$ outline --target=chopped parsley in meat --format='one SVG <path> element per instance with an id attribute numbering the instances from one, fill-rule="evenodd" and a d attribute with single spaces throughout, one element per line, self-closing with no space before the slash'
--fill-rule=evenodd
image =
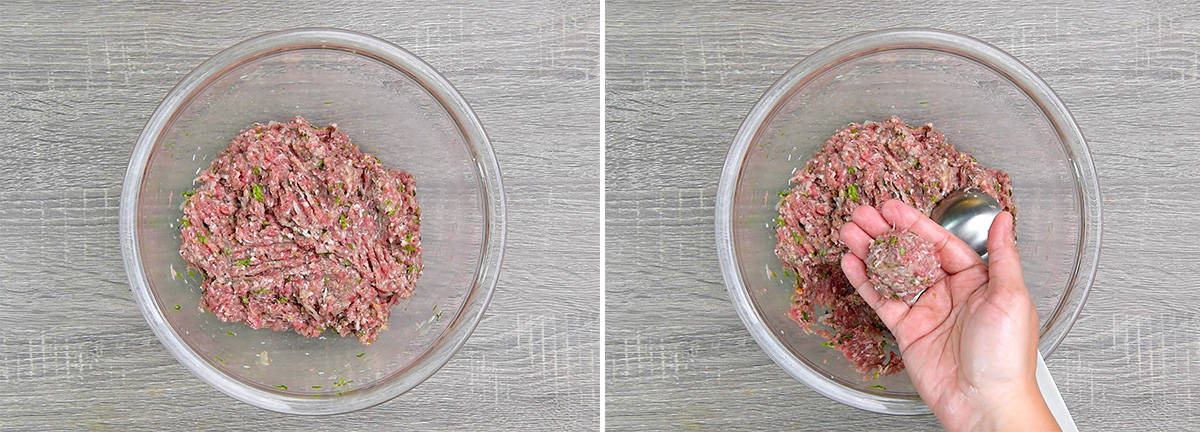
<path id="1" fill-rule="evenodd" d="M 869 248 L 865 262 L 871 285 L 884 298 L 897 298 L 911 305 L 915 302 L 924 291 L 933 285 L 940 273 L 940 264 L 937 260 L 935 246 L 912 232 L 897 230 L 892 230 L 875 239 Z"/>
<path id="2" fill-rule="evenodd" d="M 365 344 L 373 342 L 385 327 L 392 305 L 411 295 L 422 269 L 418 206 L 414 179 L 409 173 L 385 167 L 373 156 L 361 152 L 335 124 L 315 129 L 301 116 L 288 122 L 257 125 L 242 131 L 196 180 L 197 189 L 184 193 L 180 254 L 189 265 L 203 274 L 201 306 L 226 322 L 242 322 L 254 328 L 289 329 L 313 338 L 328 328 L 343 336 L 352 334 Z"/>

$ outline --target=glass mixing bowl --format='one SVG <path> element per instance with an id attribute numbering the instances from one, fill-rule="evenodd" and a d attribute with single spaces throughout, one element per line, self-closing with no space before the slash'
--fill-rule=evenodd
<path id="1" fill-rule="evenodd" d="M 211 386 L 238 399 L 263 408 L 287 413 L 318 414 L 346 412 L 380 403 L 411 389 L 439 369 L 464 343 L 484 313 L 496 282 L 504 246 L 504 197 L 497 163 L 483 128 L 462 96 L 428 64 L 397 46 L 371 36 L 333 29 L 298 29 L 267 34 L 241 42 L 211 57 L 186 76 L 158 106 L 139 138 L 129 164 L 121 197 L 120 220 L 122 253 L 133 294 L 155 334 L 179 361 Z M 424 271 L 411 298 L 394 306 L 387 327 L 371 346 L 329 331 L 316 338 L 222 322 L 198 308 L 200 278 L 190 275 L 178 252 L 181 193 L 194 187 L 193 179 L 240 131 L 256 122 L 285 121 L 302 114 L 315 126 L 336 122 L 363 151 L 376 155 L 387 166 L 410 171 L 417 181 L 421 208 Z"/>
<path id="2" fill-rule="evenodd" d="M 838 351 L 822 346 L 823 338 L 803 332 L 786 314 L 794 287 L 786 278 L 769 278 L 767 272 L 784 273 L 774 253 L 777 192 L 786 189 L 793 170 L 803 165 L 835 131 L 849 123 L 897 115 L 910 124 L 933 123 L 957 148 L 976 156 L 981 164 L 1010 172 L 1017 209 L 1017 232 L 1025 278 L 1040 319 L 1040 351 L 1048 356 L 1066 335 L 1082 307 L 1095 275 L 1100 243 L 1100 199 L 1095 171 L 1083 137 L 1064 105 L 1041 79 L 1010 55 L 984 42 L 957 34 L 925 29 L 895 29 L 862 34 L 836 43 L 813 54 L 793 67 L 768 89 L 739 128 L 725 162 L 716 197 L 716 238 L 721 267 L 729 295 L 746 327 L 766 353 L 789 374 L 829 398 L 861 409 L 890 414 L 929 413 L 903 372 L 867 382 Z"/>

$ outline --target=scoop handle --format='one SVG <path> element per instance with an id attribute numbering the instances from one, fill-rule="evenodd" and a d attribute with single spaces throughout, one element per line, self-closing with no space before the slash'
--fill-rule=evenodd
<path id="1" fill-rule="evenodd" d="M 1063 432 L 1078 432 L 1078 429 L 1046 365 L 1042 354 L 1038 351 L 1037 358 L 1036 379 L 1038 386 L 1043 398 L 1056 421 Z"/>

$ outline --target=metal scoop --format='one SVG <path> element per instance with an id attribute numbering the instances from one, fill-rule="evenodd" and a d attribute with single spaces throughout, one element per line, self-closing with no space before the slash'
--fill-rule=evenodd
<path id="1" fill-rule="evenodd" d="M 955 191 L 943 199 L 932 211 L 930 217 L 973 249 L 986 263 L 988 258 L 987 243 L 988 232 L 993 220 L 1002 210 L 998 202 L 980 189 L 972 187 Z"/>
<path id="2" fill-rule="evenodd" d="M 988 258 L 987 243 L 988 232 L 994 218 L 1002 211 L 1000 206 L 996 200 L 978 188 L 971 187 L 953 192 L 941 201 L 931 212 L 931 218 L 968 245 L 986 262 Z M 1059 426 L 1065 432 L 1078 431 L 1057 387 L 1054 382 L 1044 361 L 1042 354 L 1038 352 L 1037 361 L 1036 378 L 1039 389 L 1046 403 Z"/>

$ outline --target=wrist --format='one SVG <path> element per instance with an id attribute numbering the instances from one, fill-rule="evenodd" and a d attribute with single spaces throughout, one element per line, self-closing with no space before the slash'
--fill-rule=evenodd
<path id="1" fill-rule="evenodd" d="M 1004 431 L 1013 430 L 1036 431 L 1059 430 L 1058 426 L 1048 408 L 1035 381 L 1031 380 L 1007 392 L 995 395 L 979 410 L 981 414 L 971 429 L 977 431 Z"/>

